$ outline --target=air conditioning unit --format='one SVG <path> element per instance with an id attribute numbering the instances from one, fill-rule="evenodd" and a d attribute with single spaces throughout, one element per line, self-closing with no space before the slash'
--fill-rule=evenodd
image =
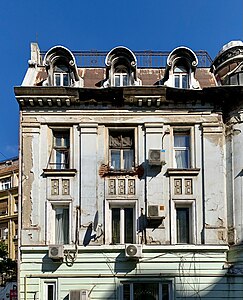
<path id="1" fill-rule="evenodd" d="M 63 258 L 64 254 L 63 245 L 49 245 L 49 249 L 48 254 L 49 258 L 53 259 L 54 260 L 59 260 Z"/>
<path id="2" fill-rule="evenodd" d="M 87 290 L 71 290 L 70 293 L 70 298 L 68 299 L 73 300 L 88 300 L 89 298 L 89 291 Z"/>
<path id="3" fill-rule="evenodd" d="M 126 244 L 125 247 L 125 256 L 129 258 L 135 258 L 135 259 L 143 257 L 142 256 L 142 245 L 134 244 Z"/>
<path id="4" fill-rule="evenodd" d="M 165 150 L 163 149 L 149 149 L 149 154 L 148 159 L 149 165 L 155 165 L 159 166 L 160 165 L 165 164 Z"/>

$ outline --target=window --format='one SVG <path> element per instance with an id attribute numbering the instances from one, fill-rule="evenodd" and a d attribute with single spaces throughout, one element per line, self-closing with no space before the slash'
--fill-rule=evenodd
<path id="1" fill-rule="evenodd" d="M 69 206 L 65 205 L 66 206 L 55 206 L 53 207 L 55 215 L 55 243 L 58 244 L 69 244 Z"/>
<path id="2" fill-rule="evenodd" d="M 54 85 L 57 86 L 70 86 L 70 75 L 69 68 L 64 65 L 56 65 L 54 68 Z"/>
<path id="3" fill-rule="evenodd" d="M 118 87 L 119 86 L 125 86 L 129 85 L 129 76 L 127 68 L 125 66 L 119 65 L 121 66 L 116 67 L 114 74 L 114 86 Z"/>
<path id="4" fill-rule="evenodd" d="M 8 214 L 8 199 L 6 198 L 2 199 L 0 201 L 0 216 Z"/>
<path id="5" fill-rule="evenodd" d="M 45 282 L 45 300 L 55 300 L 57 299 L 56 294 L 56 282 Z"/>
<path id="6" fill-rule="evenodd" d="M 174 131 L 174 167 L 182 169 L 186 169 L 191 168 L 191 164 L 190 149 L 190 132 L 189 130 L 187 131 Z"/>
<path id="7" fill-rule="evenodd" d="M 50 164 L 56 169 L 67 169 L 71 166 L 69 166 L 70 156 L 70 135 L 68 130 L 62 131 L 54 130 L 53 133 L 53 162 Z"/>
<path id="8" fill-rule="evenodd" d="M 174 69 L 174 87 L 179 88 L 185 88 L 185 89 L 189 87 L 189 76 L 188 72 L 184 66 L 182 65 L 176 65 Z"/>
<path id="9" fill-rule="evenodd" d="M 127 300 L 168 300 L 172 299 L 171 292 L 171 288 L 169 283 L 157 282 L 135 282 L 131 283 L 123 283 L 122 287 L 123 297 L 122 299 Z"/>
<path id="10" fill-rule="evenodd" d="M 188 207 L 177 207 L 176 210 L 176 217 L 177 235 L 177 243 L 188 244 L 190 243 L 190 208 Z"/>
<path id="11" fill-rule="evenodd" d="M 132 170 L 134 166 L 134 131 L 132 130 L 126 130 L 122 131 L 110 130 L 109 142 L 110 162 L 110 169 L 113 170 Z"/>
<path id="12" fill-rule="evenodd" d="M 124 206 L 120 207 L 111 207 L 111 212 L 112 240 L 112 244 L 116 244 L 133 243 L 134 241 L 134 230 L 135 232 L 134 223 L 134 208 L 132 207 L 127 206 Z"/>
<path id="13" fill-rule="evenodd" d="M 6 190 L 11 188 L 11 177 L 9 177 L 2 179 L 0 182 L 0 189 L 2 190 Z"/>
<path id="14" fill-rule="evenodd" d="M 14 197 L 14 213 L 17 213 L 18 211 L 18 197 L 16 197 L 18 196 Z"/>

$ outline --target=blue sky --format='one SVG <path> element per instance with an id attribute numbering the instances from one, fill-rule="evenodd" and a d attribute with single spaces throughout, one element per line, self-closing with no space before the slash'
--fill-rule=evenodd
<path id="1" fill-rule="evenodd" d="M 0 86 L 0 160 L 18 155 L 18 129 L 19 123 L 18 106 L 14 96 L 13 87 L 20 85 L 27 69 L 30 56 L 30 42 L 37 42 L 42 50 L 47 50 L 53 46 L 59 44 L 66 46 L 71 50 L 109 50 L 118 45 L 122 45 L 134 50 L 172 50 L 176 47 L 183 45 L 189 47 L 193 50 L 207 50 L 211 57 L 214 58 L 223 45 L 231 40 L 243 40 L 243 0 L 157 0 L 145 1 L 123 0 L 119 1 L 111 0 L 55 0 L 12 0 L 10 1 L 0 1 L 0 51 L 1 55 Z"/>

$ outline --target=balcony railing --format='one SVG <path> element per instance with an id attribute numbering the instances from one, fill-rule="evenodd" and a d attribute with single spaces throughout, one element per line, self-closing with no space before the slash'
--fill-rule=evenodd
<path id="1" fill-rule="evenodd" d="M 146 50 L 144 51 L 133 51 L 137 59 L 137 64 L 138 68 L 165 68 L 167 59 L 171 51 L 154 51 Z M 80 67 L 105 67 L 105 59 L 108 52 L 102 51 L 90 50 L 92 51 L 71 51 L 75 57 L 77 66 Z M 211 67 L 212 60 L 207 51 L 201 50 L 195 52 L 198 59 L 198 67 L 205 68 Z M 46 50 L 45 52 L 41 52 L 42 58 L 46 54 Z"/>

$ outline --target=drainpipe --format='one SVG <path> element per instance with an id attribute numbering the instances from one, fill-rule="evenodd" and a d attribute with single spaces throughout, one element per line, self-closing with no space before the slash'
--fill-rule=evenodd
<path id="1" fill-rule="evenodd" d="M 78 244 L 79 242 L 79 231 L 82 224 L 82 212 L 81 214 L 82 208 L 82 167 L 81 169 L 82 165 L 81 159 L 82 157 L 82 148 L 81 131 L 81 124 L 79 124 L 79 219 L 79 225 L 78 223 L 76 224 L 78 231 L 77 236 L 78 234 Z"/>
<path id="2" fill-rule="evenodd" d="M 203 127 L 201 123 L 201 150 L 202 164 L 201 168 L 202 170 L 202 220 L 203 226 L 201 236 L 201 243 L 204 244 L 205 244 L 205 224 L 206 220 L 205 215 L 205 171 L 204 164 L 205 160 L 204 153 L 204 140 Z"/>
<path id="3" fill-rule="evenodd" d="M 20 127 L 19 134 L 19 169 L 18 188 L 18 249 L 21 249 L 22 241 L 21 231 L 22 225 L 22 187 L 23 179 L 22 160 L 22 150 L 23 146 L 22 133 L 22 112 L 20 109 L 19 120 Z M 17 274 L 17 278 L 18 294 L 18 299 L 20 299 L 20 269 L 21 259 L 21 255 L 20 251 L 18 251 L 18 255 Z"/>

